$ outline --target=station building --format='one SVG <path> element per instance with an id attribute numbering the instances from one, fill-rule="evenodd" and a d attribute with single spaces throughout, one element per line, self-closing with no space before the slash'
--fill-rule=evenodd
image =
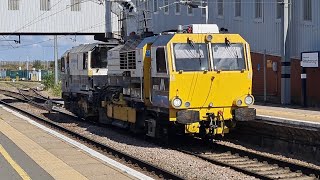
<path id="1" fill-rule="evenodd" d="M 202 6 L 208 5 L 209 13 L 208 18 L 210 23 L 214 23 L 221 27 L 228 29 L 229 33 L 238 33 L 250 43 L 251 47 L 254 73 L 253 80 L 253 92 L 258 101 L 264 95 L 264 75 L 263 60 L 264 52 L 266 52 L 267 96 L 267 101 L 280 103 L 281 97 L 281 38 L 282 24 L 281 20 L 283 9 L 282 0 L 202 0 Z M 320 0 L 303 0 L 291 1 L 291 20 L 289 28 L 290 45 L 291 53 L 291 104 L 301 104 L 301 68 L 300 64 L 301 58 L 301 52 L 312 51 L 320 51 L 320 12 L 318 9 L 320 6 Z M 192 9 L 180 4 L 172 4 L 179 0 L 136 0 L 136 6 L 143 8 L 151 12 L 152 21 L 148 24 L 155 33 L 170 29 L 176 29 L 178 24 L 205 23 L 205 9 Z M 320 68 L 307 68 L 307 89 L 308 105 L 313 106 L 320 106 L 320 86 L 316 85 L 320 82 Z M 161 6 L 169 5 L 168 7 L 159 9 Z"/>

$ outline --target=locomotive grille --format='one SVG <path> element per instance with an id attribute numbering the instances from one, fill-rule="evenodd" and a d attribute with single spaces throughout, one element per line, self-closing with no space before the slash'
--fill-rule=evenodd
<path id="1" fill-rule="evenodd" d="M 127 58 L 127 53 L 126 52 L 124 53 L 120 53 L 120 69 L 127 69 L 128 65 Z"/>
<path id="2" fill-rule="evenodd" d="M 128 52 L 121 52 L 120 55 L 120 69 L 136 69 L 136 68 L 135 51 L 132 51 Z"/>
<path id="3" fill-rule="evenodd" d="M 128 65 L 128 69 L 136 69 L 135 53 L 134 51 L 133 51 L 127 53 Z"/>

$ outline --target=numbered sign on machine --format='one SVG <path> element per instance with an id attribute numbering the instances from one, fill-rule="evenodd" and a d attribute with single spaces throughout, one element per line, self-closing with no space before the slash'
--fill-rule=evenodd
<path id="1" fill-rule="evenodd" d="M 319 52 L 302 52 L 301 55 L 301 66 L 304 67 L 319 67 Z"/>

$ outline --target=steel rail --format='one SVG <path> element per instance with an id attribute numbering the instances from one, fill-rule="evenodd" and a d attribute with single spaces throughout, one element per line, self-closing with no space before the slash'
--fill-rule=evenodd
<path id="1" fill-rule="evenodd" d="M 215 143 L 212 146 L 216 152 L 209 151 L 209 152 L 202 153 L 201 149 L 199 154 L 197 151 L 184 150 L 186 149 L 173 148 L 184 153 L 192 155 L 217 165 L 228 167 L 242 173 L 261 179 L 269 180 L 272 179 L 281 179 L 281 175 L 283 178 L 312 179 L 319 179 L 320 175 L 320 169 L 318 169 L 294 163 L 260 154 L 255 153 L 253 152 Z M 266 173 L 263 169 L 269 169 L 269 173 Z M 289 177 L 285 177 L 287 173 Z M 261 168 L 261 170 L 258 169 Z"/>
<path id="2" fill-rule="evenodd" d="M 110 154 L 114 156 L 124 160 L 129 163 L 139 166 L 143 171 L 147 171 L 158 176 L 158 177 L 166 179 L 175 179 L 179 180 L 184 178 L 177 175 L 159 167 L 155 165 L 149 163 L 145 161 L 132 156 L 126 153 L 117 150 L 110 146 L 101 143 L 77 133 L 65 128 L 57 123 L 37 116 L 36 115 L 23 110 L 16 107 L 7 103 L 2 100 L 0 100 L 0 104 L 2 104 L 10 108 L 20 112 L 29 117 L 36 120 L 48 125 L 75 138 L 83 141 L 93 146 L 98 149 Z"/>
<path id="3" fill-rule="evenodd" d="M 320 177 L 320 170 L 315 168 L 310 167 L 299 164 L 297 164 L 283 160 L 282 160 L 248 151 L 220 144 L 214 143 L 214 149 L 219 150 L 225 152 L 231 152 L 230 156 L 236 154 L 238 158 L 249 158 L 249 160 L 257 160 L 259 163 L 266 164 L 266 162 L 271 165 L 275 164 L 280 167 L 284 170 L 290 169 L 291 172 L 286 172 L 286 174 L 291 173 L 298 172 L 302 172 L 301 176 L 297 176 L 296 178 L 303 177 L 308 179 L 308 175 L 314 176 L 315 179 Z M 204 155 L 200 153 L 196 153 L 188 150 L 184 150 L 180 148 L 175 148 L 171 148 L 177 150 L 183 153 L 189 154 L 217 165 L 229 167 L 239 172 L 262 179 L 267 179 L 265 180 L 274 179 L 269 175 L 265 175 L 253 170 L 249 170 L 245 167 L 240 167 L 227 162 L 222 159 L 210 158 L 210 154 Z M 69 116 L 74 118 L 78 118 L 77 117 L 60 111 L 56 109 L 52 109 L 55 111 Z M 99 147 L 104 146 L 97 142 L 91 143 L 99 148 Z M 43 121 L 49 121 L 47 120 L 40 120 Z M 112 154 L 115 149 L 112 150 Z M 314 177 L 310 177 L 311 180 Z M 78 136 L 77 134 L 73 136 Z M 35 115 L 30 115 L 33 116 Z M 171 178 L 174 179 L 176 178 Z"/>
<path id="4" fill-rule="evenodd" d="M 51 103 L 56 106 L 60 106 L 64 105 L 59 102 L 44 96 L 38 92 L 33 88 L 29 88 L 28 91 L 26 91 L 19 89 L 19 91 L 23 94 L 32 98 L 34 98 L 39 102 L 41 101 L 46 102 L 48 101 L 53 102 Z M 26 93 L 23 93 L 24 92 Z"/>

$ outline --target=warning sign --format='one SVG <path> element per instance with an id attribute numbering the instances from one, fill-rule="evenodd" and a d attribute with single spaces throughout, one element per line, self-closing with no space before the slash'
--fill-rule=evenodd
<path id="1" fill-rule="evenodd" d="M 272 68 L 272 60 L 267 60 L 267 68 Z"/>

